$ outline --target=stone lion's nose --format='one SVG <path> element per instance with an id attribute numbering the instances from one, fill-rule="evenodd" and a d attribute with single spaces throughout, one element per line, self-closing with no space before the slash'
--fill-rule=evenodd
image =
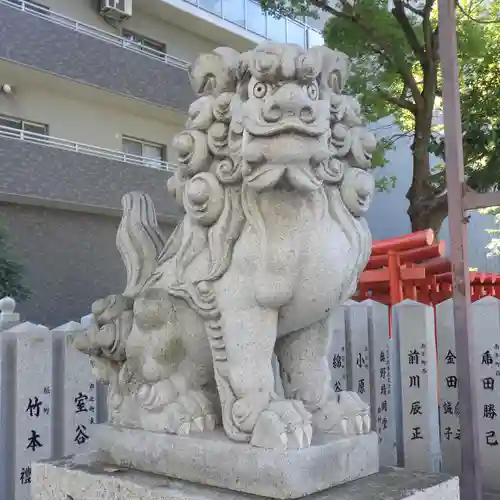
<path id="1" fill-rule="evenodd" d="M 315 118 L 314 112 L 311 106 L 307 105 L 306 105 L 304 106 L 303 106 L 300 112 L 299 118 L 305 123 L 308 124 L 314 122 Z"/>
<path id="2" fill-rule="evenodd" d="M 265 107 L 263 114 L 266 121 L 272 123 L 277 122 L 282 119 L 284 113 L 282 108 L 278 103 L 274 102 L 269 105 L 269 106 Z"/>
<path id="3" fill-rule="evenodd" d="M 284 118 L 292 118 L 296 117 L 306 124 L 309 124 L 315 121 L 315 113 L 313 108 L 305 98 L 298 93 L 281 91 L 277 93 L 264 107 L 263 112 L 263 118 L 268 122 L 274 123 L 279 121 Z"/>

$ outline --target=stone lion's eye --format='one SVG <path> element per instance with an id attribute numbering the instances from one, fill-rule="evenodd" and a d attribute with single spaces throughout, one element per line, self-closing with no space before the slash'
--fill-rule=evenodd
<path id="1" fill-rule="evenodd" d="M 319 96 L 319 92 L 317 84 L 314 82 L 307 85 L 306 90 L 308 97 L 312 100 L 317 100 Z"/>
<path id="2" fill-rule="evenodd" d="M 268 88 L 266 84 L 260 82 L 256 84 L 255 85 L 253 89 L 253 95 L 257 98 L 262 99 L 267 93 Z"/>

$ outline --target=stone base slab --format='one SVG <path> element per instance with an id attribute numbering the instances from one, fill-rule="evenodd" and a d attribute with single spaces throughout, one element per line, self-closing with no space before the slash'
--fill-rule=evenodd
<path id="1" fill-rule="evenodd" d="M 146 473 L 103 466 L 79 463 L 70 459 L 55 462 L 33 464 L 32 471 L 31 500 L 214 500 L 258 500 L 258 497 L 247 494 L 184 482 Z M 324 491 L 311 497 L 311 500 L 455 500 L 460 499 L 458 478 L 439 474 L 430 474 L 394 469 L 384 469 L 380 473 Z"/>
<path id="2" fill-rule="evenodd" d="M 279 499 L 291 499 L 298 498 L 376 473 L 379 469 L 378 456 L 378 440 L 375 433 L 348 438 L 328 435 L 315 435 L 311 447 L 299 450 L 281 451 L 253 447 L 248 444 L 231 442 L 221 430 L 210 433 L 195 434 L 188 436 L 178 436 L 135 429 L 122 428 L 102 423 L 94 429 L 94 445 L 98 446 L 100 462 L 206 485 Z"/>

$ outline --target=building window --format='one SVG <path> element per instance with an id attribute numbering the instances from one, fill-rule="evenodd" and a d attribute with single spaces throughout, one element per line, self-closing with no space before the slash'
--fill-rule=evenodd
<path id="1" fill-rule="evenodd" d="M 7 127 L 22 131 L 44 135 L 48 135 L 48 125 L 27 120 L 11 117 L 4 115 L 0 115 L 0 127 Z"/>
<path id="2" fill-rule="evenodd" d="M 199 7 L 220 17 L 222 14 L 222 4 L 220 0 L 199 0 L 198 3 L 198 7 Z"/>
<path id="3" fill-rule="evenodd" d="M 165 161 L 166 155 L 166 146 L 159 144 L 134 138 L 124 136 L 122 140 L 123 150 L 125 154 L 142 157 L 149 161 L 144 162 L 153 166 L 157 163 Z"/>
<path id="4" fill-rule="evenodd" d="M 322 34 L 315 30 L 310 28 L 308 28 L 307 33 L 307 46 L 308 48 L 316 46 L 320 46 L 324 45 L 324 39 L 322 35 Z"/>
<path id="5" fill-rule="evenodd" d="M 27 11 L 46 15 L 50 13 L 50 9 L 46 6 L 34 1 L 24 1 L 24 7 Z M 23 5 L 22 0 L 6 0 L 10 3 L 22 7 Z"/>
<path id="6" fill-rule="evenodd" d="M 242 27 L 245 27 L 245 0 L 223 0 L 222 9 L 224 19 L 236 24 Z"/>
<path id="7" fill-rule="evenodd" d="M 141 35 L 135 33 L 124 29 L 122 31 L 122 37 L 141 46 L 141 50 L 147 52 L 158 53 L 156 52 L 166 53 L 166 44 L 162 43 Z"/>

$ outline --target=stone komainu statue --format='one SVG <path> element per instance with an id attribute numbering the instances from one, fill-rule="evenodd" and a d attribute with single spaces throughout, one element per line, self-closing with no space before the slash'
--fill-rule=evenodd
<path id="1" fill-rule="evenodd" d="M 199 57 L 190 69 L 190 79 L 199 98 L 190 106 L 186 129 L 175 138 L 180 167 L 168 182 L 169 191 L 185 209 L 185 216 L 166 243 L 157 223 L 151 200 L 143 193 L 128 193 L 123 200 L 124 210 L 116 241 L 127 270 L 127 285 L 123 293 L 95 302 L 90 316 L 84 318 L 85 333 L 76 340 L 76 347 L 92 356 L 99 377 L 110 385 L 108 400 L 110 420 L 113 424 L 184 435 L 213 429 L 221 422 L 228 438 L 266 448 L 293 449 L 309 446 L 314 431 L 348 435 L 370 432 L 369 407 L 354 393 L 332 391 L 327 354 L 332 332 L 327 323 L 333 310 L 351 296 L 371 250 L 371 234 L 362 216 L 370 204 L 375 185 L 367 170 L 376 144 L 374 136 L 363 127 L 358 102 L 342 92 L 350 67 L 347 55 L 319 46 L 306 51 L 297 46 L 266 42 L 243 54 L 224 47 Z M 277 395 L 272 364 L 273 353 L 278 357 L 284 397 Z"/>

